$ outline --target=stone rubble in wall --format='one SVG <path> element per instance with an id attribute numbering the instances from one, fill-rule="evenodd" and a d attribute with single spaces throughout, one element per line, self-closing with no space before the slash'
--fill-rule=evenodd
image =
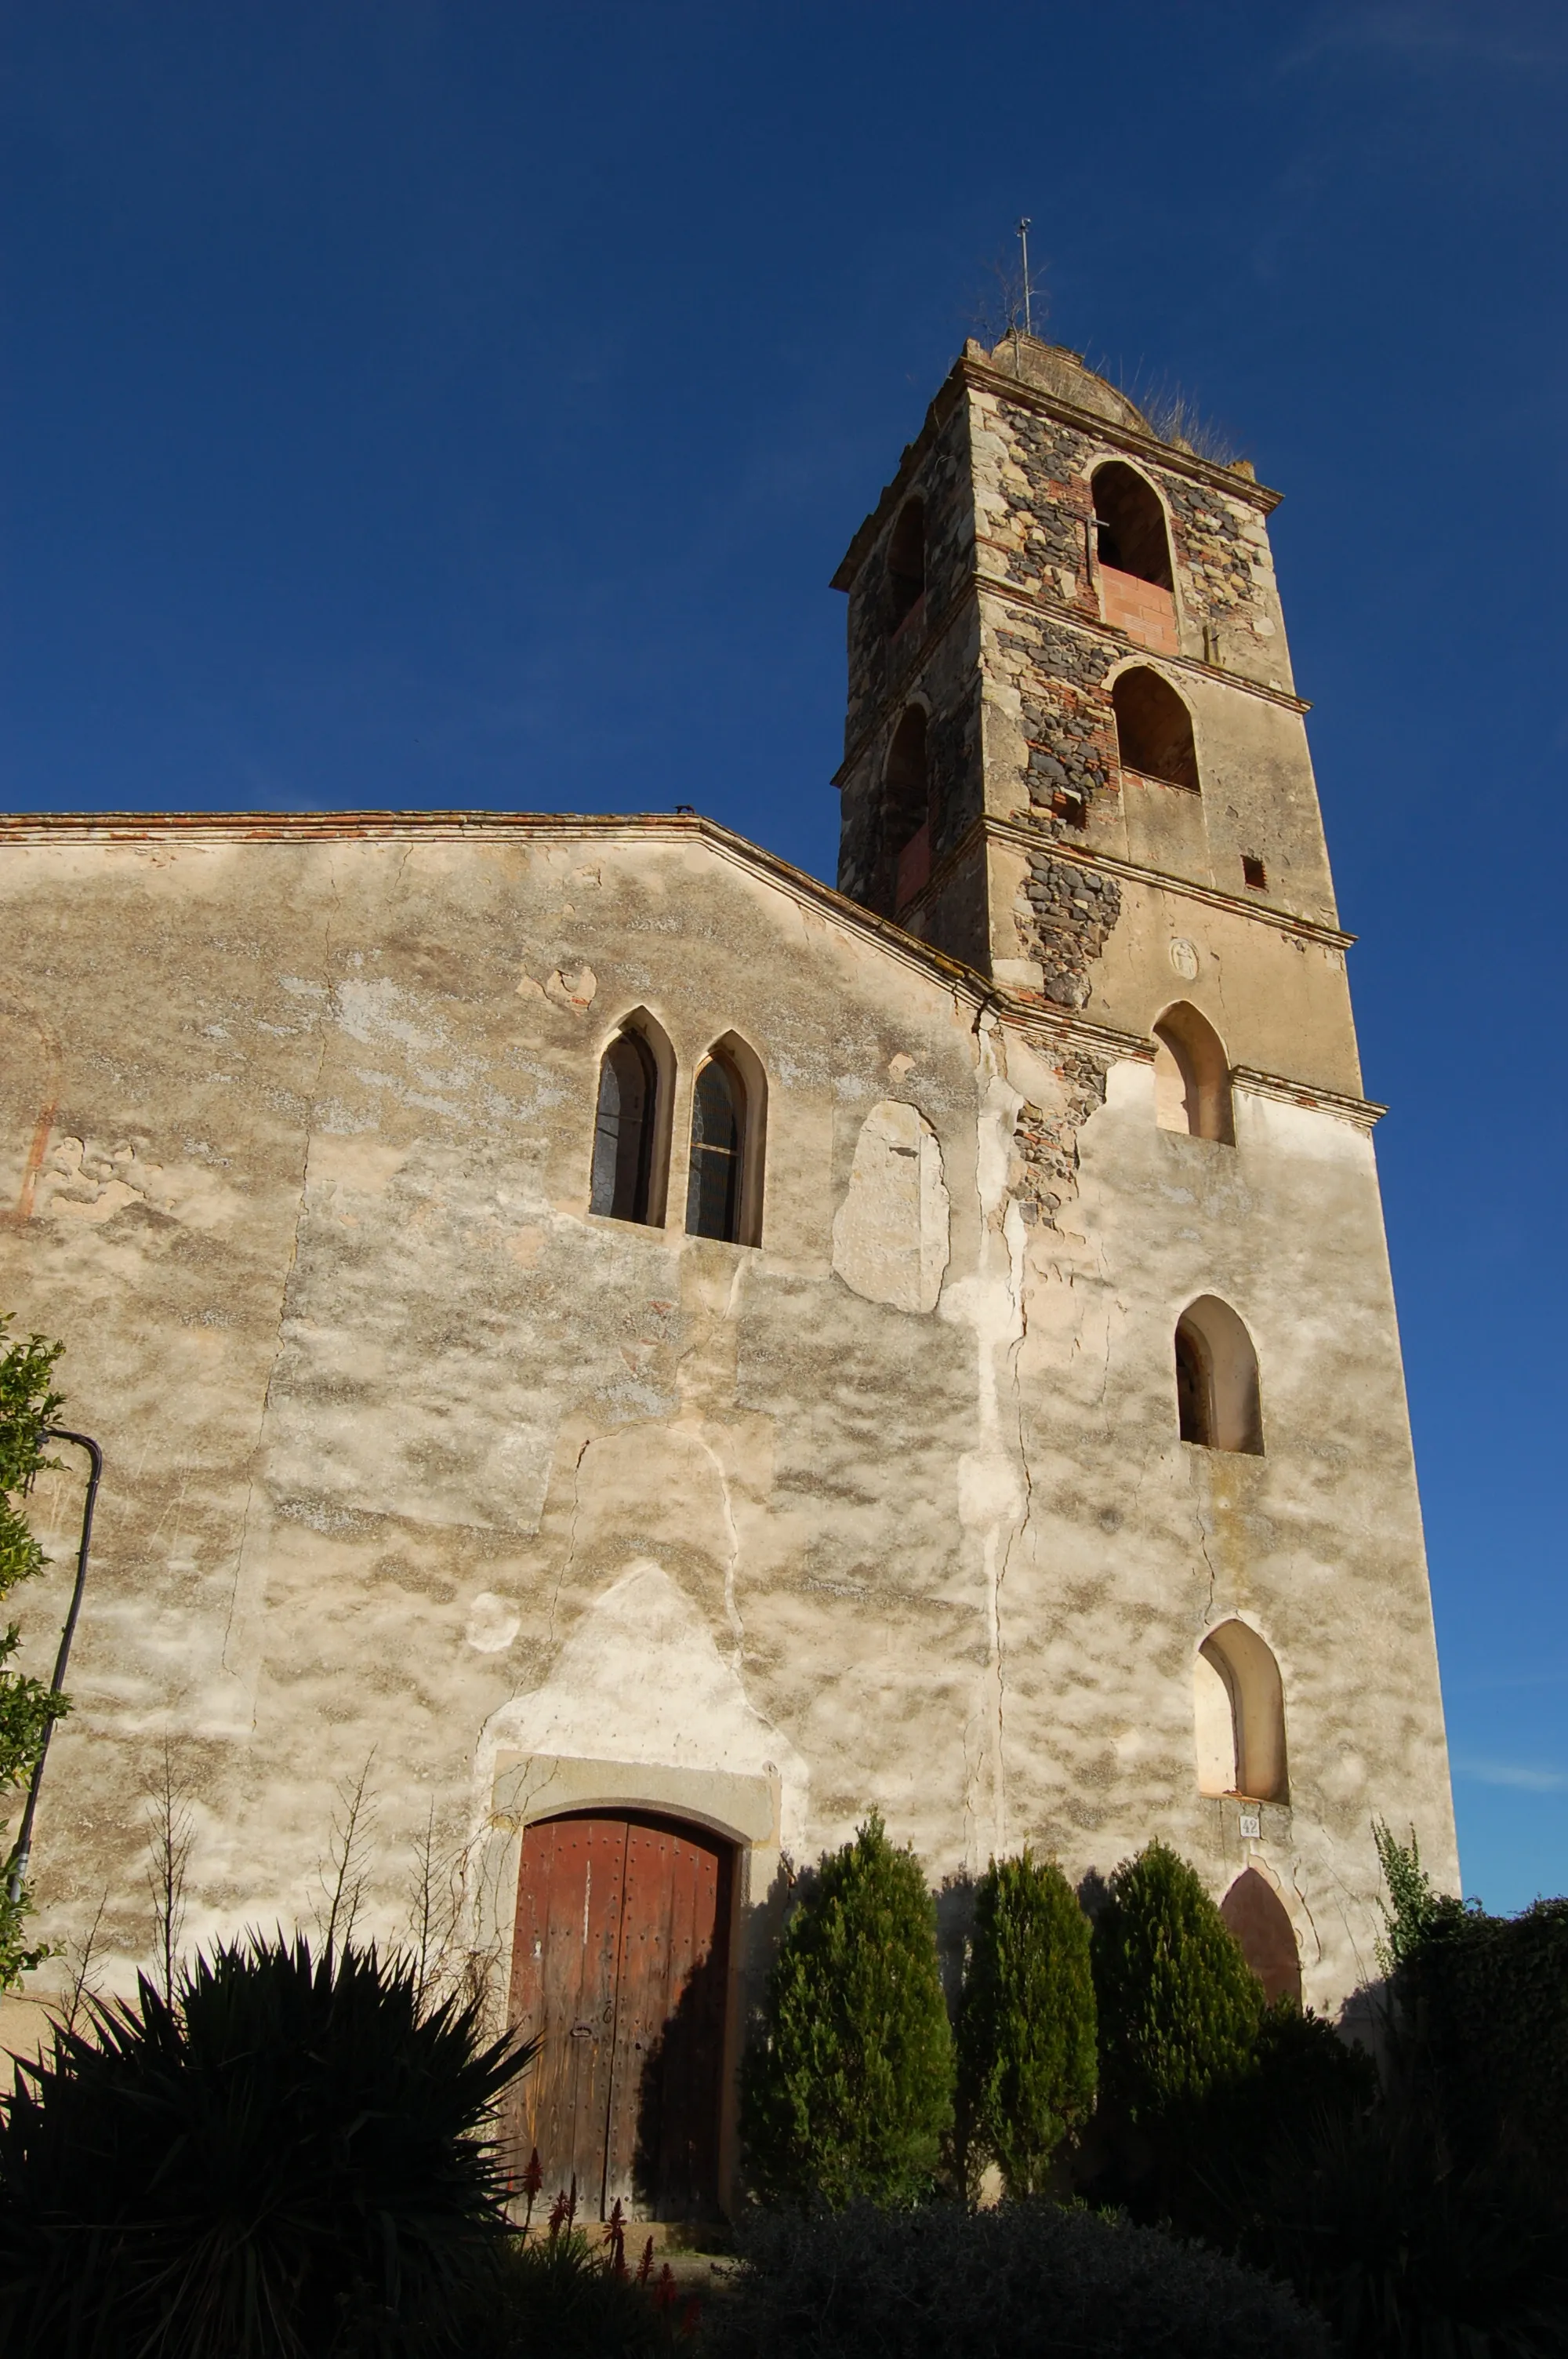
<path id="1" fill-rule="evenodd" d="M 1007 577 L 1018 586 L 1052 595 L 1065 595 L 1090 609 L 1093 597 L 1085 565 L 1085 533 L 1091 511 L 1085 469 L 1090 447 L 1083 437 L 1048 419 L 1022 412 L 994 421 L 999 436 L 1005 435 L 1008 462 L 998 484 L 1016 537 L 1016 546 L 1006 552 Z"/>
<path id="2" fill-rule="evenodd" d="M 1114 718 L 1104 681 L 1108 658 L 1101 647 L 1045 624 L 1015 617 L 1016 629 L 997 635 L 996 674 L 1010 682 L 1018 695 L 1023 733 L 1029 746 L 1025 780 L 1030 801 L 1024 816 L 1042 835 L 1079 834 L 1097 799 L 1115 791 Z M 1082 819 L 1070 821 L 1063 814 L 1065 799 L 1076 798 L 1082 806 Z"/>
<path id="3" fill-rule="evenodd" d="M 1184 567 L 1190 594 L 1215 614 L 1254 603 L 1253 556 L 1241 522 L 1223 506 L 1209 489 L 1174 475 L 1162 478 L 1174 524 L 1177 562 Z"/>
<path id="4" fill-rule="evenodd" d="M 1020 1107 L 1013 1136 L 1013 1158 L 1009 1185 L 1027 1222 L 1040 1221 L 1050 1227 L 1062 1206 L 1077 1194 L 1078 1136 L 1087 1116 L 1104 1102 L 1108 1060 L 1085 1051 L 1066 1050 L 1055 1067 L 1064 1094 L 1061 1107 L 1051 1113 L 1026 1100 Z"/>
<path id="5" fill-rule="evenodd" d="M 1121 912 L 1121 890 L 1116 877 L 1055 859 L 1044 852 L 1029 855 L 1029 873 L 1022 890 L 1033 914 L 1030 928 L 1033 953 L 1042 967 L 1044 995 L 1057 1006 L 1079 1010 L 1091 997 L 1088 965 L 1098 957 Z"/>

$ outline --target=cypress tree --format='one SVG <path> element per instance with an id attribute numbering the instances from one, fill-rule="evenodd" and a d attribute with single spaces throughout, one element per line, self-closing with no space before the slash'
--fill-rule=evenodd
<path id="1" fill-rule="evenodd" d="M 931 2188 L 952 2115 L 954 2056 L 936 1952 L 935 1905 L 914 1852 L 893 1848 L 875 1813 L 843 1849 L 824 1858 L 810 1887 L 786 1924 L 742 2074 L 742 2127 L 753 2185 L 766 2201 L 788 2203 L 824 2200 L 837 2210 L 860 2198 L 891 2205 L 914 2201 Z"/>
<path id="2" fill-rule="evenodd" d="M 1116 1870 L 1093 1931 L 1093 1961 L 1098 2011 L 1102 2082 L 1134 2120 L 1152 2122 L 1194 2104 L 1248 2072 L 1264 2004 L 1261 1986 L 1193 1868 L 1157 1840 Z"/>
<path id="3" fill-rule="evenodd" d="M 957 2027 L 958 2108 L 968 2165 L 989 2158 L 999 2165 L 1010 2197 L 1040 2193 L 1055 2147 L 1087 2117 L 1097 2087 L 1096 2004 L 1091 1965 L 1089 1925 L 1069 1883 L 1054 1863 L 1036 1863 L 1027 1849 L 1021 1857 L 992 1864 L 977 1889 L 974 1927 Z"/>

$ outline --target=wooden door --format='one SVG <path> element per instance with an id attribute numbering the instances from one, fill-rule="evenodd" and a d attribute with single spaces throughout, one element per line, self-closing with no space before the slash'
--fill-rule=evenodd
<path id="1" fill-rule="evenodd" d="M 514 1957 L 513 2017 L 520 2033 L 543 2038 L 541 2054 L 521 2087 L 520 2151 L 537 2147 L 544 2169 L 546 2199 L 576 2177 L 581 2211 L 603 2216 L 619 2199 L 634 2216 L 668 2219 L 701 2217 L 716 2208 L 732 1867 L 730 1847 L 702 1831 L 650 1816 L 585 1812 L 535 1824 L 524 1834 Z"/>

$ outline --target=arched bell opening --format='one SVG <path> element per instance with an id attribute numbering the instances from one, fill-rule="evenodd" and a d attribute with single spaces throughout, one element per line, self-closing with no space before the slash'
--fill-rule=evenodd
<path id="1" fill-rule="evenodd" d="M 882 830 L 885 900 L 889 912 L 896 917 L 918 896 L 930 877 L 933 847 L 927 713 L 923 705 L 912 704 L 903 712 L 890 745 L 883 774 Z"/>
<path id="2" fill-rule="evenodd" d="M 1173 586 L 1170 548 L 1163 507 L 1148 480 L 1123 461 L 1110 461 L 1096 469 L 1091 482 L 1099 563 L 1112 570 L 1169 592 Z"/>
<path id="3" fill-rule="evenodd" d="M 1135 666 L 1119 673 L 1112 685 L 1112 702 L 1117 732 L 1119 760 L 1123 769 L 1172 787 L 1198 793 L 1201 786 L 1191 712 L 1183 699 L 1159 672 L 1147 666 Z"/>
<path id="4" fill-rule="evenodd" d="M 915 496 L 907 501 L 899 515 L 890 539 L 887 561 L 887 627 L 890 634 L 898 632 L 925 594 L 926 579 L 925 513 L 923 501 Z"/>

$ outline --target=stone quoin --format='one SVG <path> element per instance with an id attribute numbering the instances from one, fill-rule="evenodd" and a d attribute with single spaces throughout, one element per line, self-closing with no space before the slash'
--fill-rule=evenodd
<path id="1" fill-rule="evenodd" d="M 190 1821 L 184 1939 L 312 1919 L 339 1798 L 363 1777 L 361 1930 L 406 1939 L 416 1852 L 434 1843 L 448 1962 L 548 2045 L 512 2132 L 588 2205 L 683 2217 L 734 2200 L 738 2053 L 795 1867 L 879 1810 L 960 1912 L 964 1878 L 1027 1842 L 1082 1880 L 1161 1835 L 1198 1866 L 1265 1982 L 1335 2014 L 1373 1971 L 1380 1889 L 1371 1822 L 1412 1827 L 1441 1886 L 1458 1881 L 1440 1690 L 1398 1332 L 1340 928 L 1268 543 L 1273 492 L 1168 440 L 1073 354 L 1020 337 L 964 350 L 842 565 L 850 666 L 837 891 L 701 818 L 462 813 L 43 817 L 3 821 L 2 1304 L 65 1345 L 70 1414 L 106 1451 L 92 1582 L 34 1841 L 40 1935 L 96 1945 L 122 1987 L 151 1953 L 148 1800 L 168 1754 Z M 69 1470 L 41 1483 L 33 1509 L 58 1567 L 70 1555 L 78 1496 Z M 58 1573 L 22 1600 L 30 1658 L 46 1659 Z M 55 1965 L 6 2010 L 11 2045 L 32 2038 Z"/>

